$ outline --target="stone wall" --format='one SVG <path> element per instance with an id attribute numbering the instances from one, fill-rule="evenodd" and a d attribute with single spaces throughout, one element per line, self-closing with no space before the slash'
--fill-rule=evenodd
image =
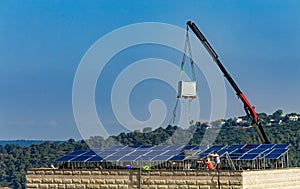
<path id="1" fill-rule="evenodd" d="M 298 168 L 295 168 L 291 169 L 279 169 L 255 171 L 245 171 L 242 173 L 243 181 L 243 188 L 246 189 L 274 189 L 278 188 L 287 189 L 300 189 L 300 169 Z"/>
<path id="2" fill-rule="evenodd" d="M 101 189 L 131 189 L 135 188 L 150 189 L 220 189 L 265 188 L 300 188 L 300 169 L 285 169 L 273 170 L 251 171 L 191 171 L 153 170 L 149 171 L 129 170 L 71 170 L 49 169 L 32 169 L 27 171 L 26 180 L 27 189 L 38 188 L 65 188 L 75 188 L 90 189 L 94 188 Z"/>

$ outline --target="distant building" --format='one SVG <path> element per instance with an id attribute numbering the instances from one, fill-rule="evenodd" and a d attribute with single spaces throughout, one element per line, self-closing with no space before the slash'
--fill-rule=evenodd
<path id="1" fill-rule="evenodd" d="M 296 115 L 291 115 L 293 116 L 289 116 L 289 120 L 292 121 L 296 121 L 300 118 Z"/>
<path id="2" fill-rule="evenodd" d="M 274 119 L 270 119 L 269 123 L 265 124 L 268 126 L 271 126 L 279 124 L 280 125 L 283 123 L 282 120 L 279 120 L 278 122 Z"/>
<path id="3" fill-rule="evenodd" d="M 242 123 L 243 121 L 243 119 L 241 118 L 237 118 L 236 121 L 236 123 Z"/>

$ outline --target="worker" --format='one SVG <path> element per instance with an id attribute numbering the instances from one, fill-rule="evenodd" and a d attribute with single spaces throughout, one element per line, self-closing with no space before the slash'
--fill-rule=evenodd
<path id="1" fill-rule="evenodd" d="M 221 169 L 221 163 L 219 153 L 218 155 L 217 151 L 213 151 L 213 155 L 212 153 L 211 155 L 215 164 L 215 169 L 219 169 L 217 170 Z"/>
<path id="2" fill-rule="evenodd" d="M 205 164 L 206 164 L 209 170 L 214 170 L 214 166 L 213 166 L 212 162 L 211 162 L 209 157 L 206 157 L 204 163 Z"/>

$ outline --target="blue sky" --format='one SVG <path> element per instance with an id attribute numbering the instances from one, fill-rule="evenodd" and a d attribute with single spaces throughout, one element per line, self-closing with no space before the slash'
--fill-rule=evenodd
<path id="1" fill-rule="evenodd" d="M 300 37 L 300 14 L 299 10 L 300 2 L 296 0 L 234 1 L 213 1 L 209 0 L 193 1 L 78 1 L 19 1 L 1 0 L 0 8 L 0 139 L 44 139 L 59 140 L 71 138 L 80 139 L 81 135 L 77 129 L 72 110 L 72 87 L 76 71 L 83 56 L 92 45 L 100 38 L 114 30 L 127 25 L 143 22 L 157 22 L 169 24 L 184 28 L 186 21 L 191 20 L 196 23 L 219 55 L 221 60 L 232 76 L 258 112 L 264 112 L 271 113 L 280 108 L 287 112 L 300 112 L 300 103 L 299 99 L 300 91 L 300 55 L 299 51 Z M 97 96 L 95 100 L 99 116 L 105 124 L 110 124 L 114 127 L 118 128 L 109 103 L 111 89 L 113 82 L 119 73 L 131 63 L 140 59 L 151 57 L 165 59 L 179 65 L 181 60 L 181 54 L 170 48 L 146 45 L 133 47 L 123 51 L 111 60 L 103 73 L 99 78 L 96 91 Z M 151 100 L 158 97 L 165 101 L 168 111 L 166 120 L 169 120 L 175 100 L 176 92 L 165 84 L 157 80 L 147 80 L 136 86 L 130 98 L 133 104 L 131 108 L 133 114 L 139 119 L 143 120 L 149 118 L 148 105 Z M 201 82 L 199 101 L 203 110 L 200 119 L 204 120 L 209 117 L 210 94 L 205 92 L 208 88 L 201 71 L 197 69 L 197 77 Z M 227 90 L 227 104 L 226 117 L 244 115 L 243 108 L 230 86 L 226 84 Z"/>

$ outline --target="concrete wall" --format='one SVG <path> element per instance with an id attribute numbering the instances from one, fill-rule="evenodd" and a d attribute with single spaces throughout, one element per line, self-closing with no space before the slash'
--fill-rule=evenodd
<path id="1" fill-rule="evenodd" d="M 70 170 L 48 169 L 32 169 L 27 171 L 26 180 L 26 185 L 28 189 L 37 188 L 75 188 L 90 189 L 94 188 L 101 189 L 131 189 L 135 188 L 152 189 L 216 189 L 220 188 L 224 189 L 261 188 L 300 188 L 300 182 L 298 181 L 300 177 L 300 169 L 285 169 L 275 170 L 253 171 L 182 171 L 160 170 L 142 171 L 140 177 L 139 170 Z"/>

